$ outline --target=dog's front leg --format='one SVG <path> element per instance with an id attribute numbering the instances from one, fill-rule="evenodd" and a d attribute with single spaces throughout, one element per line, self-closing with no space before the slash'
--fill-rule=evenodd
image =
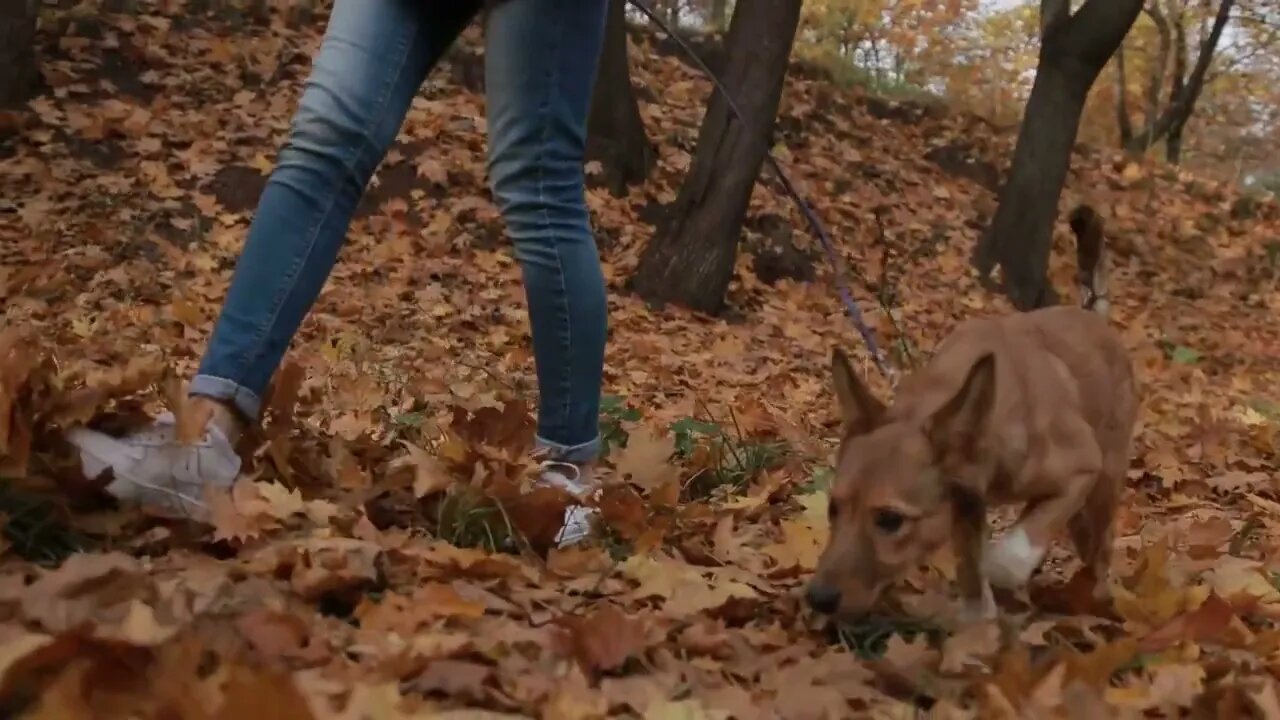
<path id="1" fill-rule="evenodd" d="M 997 618 L 998 612 L 990 584 L 984 574 L 983 557 L 988 527 L 985 503 L 980 496 L 970 491 L 957 489 L 954 500 L 953 542 L 957 559 L 957 578 L 961 595 L 960 620 L 966 623 Z"/>
<path id="2" fill-rule="evenodd" d="M 1003 536 L 988 547 L 984 560 L 985 574 L 992 584 L 1003 589 L 1014 590 L 1022 588 L 1043 561 L 1054 538 L 1064 532 L 1070 519 L 1082 506 L 1086 497 L 1096 481 L 1097 472 L 1091 470 L 1070 475 L 1062 483 L 1055 483 L 1060 492 L 1030 502 L 1017 523 Z"/>

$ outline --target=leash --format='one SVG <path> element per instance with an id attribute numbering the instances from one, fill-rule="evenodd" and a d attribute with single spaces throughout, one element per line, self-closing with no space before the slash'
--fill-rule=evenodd
<path id="1" fill-rule="evenodd" d="M 838 289 L 848 315 L 861 336 L 879 371 L 887 378 L 892 378 L 893 374 L 882 355 L 871 329 L 866 323 L 845 279 L 847 274 L 830 238 L 816 214 L 800 194 L 770 150 L 766 147 L 766 158 L 787 193 L 794 201 L 805 218 L 811 232 L 820 242 L 832 267 Z M 685 40 L 677 34 L 641 0 L 626 0 L 669 36 L 697 65 L 713 84 L 724 99 L 735 118 L 744 126 L 750 125 L 725 86 Z"/>

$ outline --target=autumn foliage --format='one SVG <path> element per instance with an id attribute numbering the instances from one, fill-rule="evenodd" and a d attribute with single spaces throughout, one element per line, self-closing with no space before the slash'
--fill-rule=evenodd
<path id="1" fill-rule="evenodd" d="M 630 48 L 642 116 L 659 155 L 651 176 L 620 198 L 597 186 L 589 198 L 612 294 L 604 428 L 611 447 L 598 537 L 583 549 L 548 549 L 564 496 L 528 488 L 534 382 L 519 272 L 485 188 L 482 96 L 467 87 L 474 55 L 460 51 L 429 81 L 363 203 L 337 268 L 274 383 L 262 427 L 241 445 L 247 471 L 230 497 L 213 500 L 211 525 L 162 520 L 110 503 L 79 470 L 60 433 L 77 422 L 119 431 L 175 403 L 204 343 L 273 155 L 286 131 L 319 29 L 230 28 L 155 10 L 69 20 L 40 36 L 49 92 L 0 121 L 0 570 L 0 715 L 36 718 L 599 718 L 832 718 L 856 716 L 1009 717 L 1279 717 L 1280 379 L 1280 206 L 1180 170 L 1083 144 L 1073 156 L 1062 206 L 1086 201 L 1105 218 L 1111 263 L 1111 319 L 1123 333 L 1140 377 L 1143 411 L 1114 549 L 1114 607 L 1096 607 L 1070 553 L 1060 547 L 1026 594 L 1001 598 L 1002 622 L 955 628 L 951 556 L 937 556 L 891 595 L 893 615 L 832 633 L 804 609 L 800 594 L 826 533 L 826 470 L 838 427 L 826 371 L 831 346 L 845 347 L 882 397 L 891 391 L 868 360 L 796 211 L 767 173 L 755 186 L 728 300 L 732 313 L 714 320 L 674 308 L 656 312 L 623 290 L 662 206 L 674 200 L 689 165 L 710 85 L 646 36 Z M 1011 309 L 974 281 L 967 255 L 989 215 L 1014 136 L 969 113 L 841 89 L 811 65 L 796 66 L 785 84 L 774 148 L 855 269 L 857 297 L 900 371 L 917 364 L 962 317 Z M 1074 302 L 1074 244 L 1064 215 L 1057 227 L 1049 277 Z M 813 281 L 777 274 L 781 257 L 795 260 Z"/>

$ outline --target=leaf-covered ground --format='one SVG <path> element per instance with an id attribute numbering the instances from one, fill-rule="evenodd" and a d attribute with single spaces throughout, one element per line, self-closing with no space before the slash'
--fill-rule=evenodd
<path id="1" fill-rule="evenodd" d="M 951 626 L 950 558 L 941 555 L 895 593 L 896 615 L 832 633 L 798 599 L 825 533 L 825 485 L 835 419 L 824 370 L 833 344 L 852 351 L 883 395 L 890 390 L 869 363 L 798 215 L 767 174 L 757 189 L 726 319 L 650 309 L 624 289 L 627 274 L 689 163 L 709 85 L 650 37 L 632 47 L 643 115 L 662 159 L 650 182 L 619 199 L 598 188 L 589 197 L 612 293 L 605 424 L 611 444 L 600 535 L 582 549 L 546 552 L 563 497 L 526 489 L 534 387 L 522 285 L 485 187 L 483 98 L 474 36 L 430 79 L 361 208 L 338 266 L 276 380 L 264 428 L 243 444 L 248 470 L 232 497 L 213 503 L 212 526 L 161 520 L 110 503 L 78 472 L 59 431 L 75 422 L 122 430 L 173 404 L 204 345 L 255 203 L 285 131 L 320 30 L 234 29 L 156 14 L 63 19 L 42 36 L 51 93 L 0 121 L 0 466 L 7 477 L 0 500 L 0 714 L 39 718 L 596 718 L 766 718 L 905 717 L 921 709 L 940 717 L 1280 716 L 1280 591 L 1276 591 L 1280 448 L 1280 211 L 1169 169 L 1126 162 L 1108 151 L 1080 149 L 1063 205 L 1089 201 L 1105 215 L 1115 259 L 1114 312 L 1141 373 L 1144 409 L 1115 551 L 1115 608 L 1095 608 L 1072 582 L 1075 559 L 1060 550 L 1026 595 L 1004 597 L 1000 625 Z M 995 205 L 991 187 L 1013 138 L 939 108 L 870 100 L 797 68 L 789 79 L 775 147 L 859 274 L 857 294 L 900 369 L 920 361 L 960 318 L 1010 309 L 971 279 L 966 253 Z M 1052 271 L 1057 287 L 1072 293 L 1071 240 L 1061 226 Z"/>

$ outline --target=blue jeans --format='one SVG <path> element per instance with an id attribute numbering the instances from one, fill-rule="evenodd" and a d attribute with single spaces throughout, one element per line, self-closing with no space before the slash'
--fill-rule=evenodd
<path id="1" fill-rule="evenodd" d="M 430 70 L 480 9 L 482 0 L 336 0 L 326 33 L 275 168 L 262 195 L 220 315 L 190 393 L 228 402 L 250 420 L 259 416 L 262 395 L 299 326 L 330 274 L 359 200 L 371 176 L 398 133 L 408 109 Z M 584 174 L 585 125 L 603 37 L 606 0 L 501 0 L 487 15 L 485 64 L 489 142 L 488 171 L 490 185 L 521 264 L 527 295 L 539 392 L 538 443 L 556 459 L 577 463 L 593 459 L 599 452 L 598 416 L 607 325 L 605 285 L 585 203 Z"/>

